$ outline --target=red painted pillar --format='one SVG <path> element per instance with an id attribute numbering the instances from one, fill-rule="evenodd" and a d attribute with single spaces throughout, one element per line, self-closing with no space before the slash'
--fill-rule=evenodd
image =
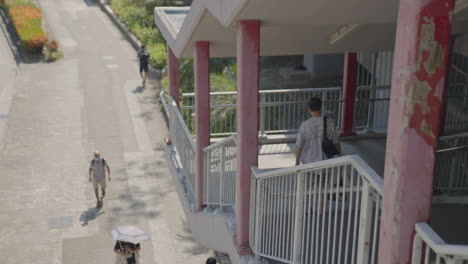
<path id="1" fill-rule="evenodd" d="M 238 73 L 237 80 L 238 87 L 237 124 L 238 150 L 237 158 L 236 204 L 237 232 L 235 240 L 239 254 L 243 255 L 251 253 L 249 242 L 249 224 L 250 202 L 251 170 L 251 166 L 257 166 L 258 162 L 258 135 L 259 113 L 259 50 L 260 32 L 259 21 L 240 21 L 237 30 L 237 69 Z"/>
<path id="2" fill-rule="evenodd" d="M 179 79 L 179 63 L 177 58 L 173 53 L 169 46 L 167 46 L 168 67 L 169 89 L 169 95 L 171 95 L 179 108 L 180 102 Z"/>
<path id="3" fill-rule="evenodd" d="M 355 101 L 356 88 L 357 84 L 357 53 L 346 53 L 344 63 L 343 86 L 343 103 L 341 119 L 341 136 L 350 136 L 355 134 L 353 131 L 354 111 Z"/>
<path id="4" fill-rule="evenodd" d="M 195 110 L 196 132 L 196 183 L 195 190 L 196 196 L 197 210 L 202 210 L 204 206 L 203 203 L 203 171 L 204 167 L 203 160 L 203 149 L 210 145 L 210 93 L 209 66 L 209 42 L 205 41 L 195 42 L 194 57 L 194 70 L 195 92 Z"/>
<path id="5" fill-rule="evenodd" d="M 383 203 L 380 234 L 379 263 L 386 264 L 410 263 L 413 236 L 415 223 L 422 221 L 427 221 L 430 217 L 436 144 L 439 134 L 439 122 L 441 118 L 442 97 L 446 75 L 451 26 L 451 16 L 455 0 L 400 0 L 393 70 L 390 110 L 385 169 Z"/>

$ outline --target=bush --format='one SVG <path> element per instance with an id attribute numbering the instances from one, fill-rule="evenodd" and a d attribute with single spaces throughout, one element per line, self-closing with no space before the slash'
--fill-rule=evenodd
<path id="1" fill-rule="evenodd" d="M 51 51 L 49 52 L 54 52 L 58 50 L 59 46 L 57 41 L 53 40 L 54 41 L 47 41 L 45 45 L 47 50 Z"/>
<path id="2" fill-rule="evenodd" d="M 10 18 L 22 44 L 26 51 L 30 53 L 37 53 L 41 52 L 43 47 L 47 40 L 47 37 L 42 28 L 42 15 L 40 9 L 39 9 L 29 2 L 24 0 L 7 0 L 6 4 L 8 8 L 8 14 Z M 22 3 L 18 5 L 16 3 Z"/>
<path id="3" fill-rule="evenodd" d="M 155 66 L 156 68 L 160 69 L 164 68 L 167 64 L 166 46 L 165 44 L 157 43 L 149 43 L 151 44 L 147 45 L 147 49 L 150 54 L 150 58 L 151 64 Z"/>
<path id="4" fill-rule="evenodd" d="M 147 6 L 152 5 L 159 5 L 158 1 L 130 0 L 113 0 L 111 6 L 120 19 L 139 40 L 140 42 L 145 44 L 147 49 L 151 56 L 150 61 L 156 68 L 161 69 L 165 67 L 167 63 L 166 47 L 164 39 L 154 24 L 152 9 Z"/>

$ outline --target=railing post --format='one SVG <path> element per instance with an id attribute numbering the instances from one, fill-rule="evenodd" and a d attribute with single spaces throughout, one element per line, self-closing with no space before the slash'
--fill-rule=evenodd
<path id="1" fill-rule="evenodd" d="M 207 175 L 206 180 L 207 178 L 206 191 L 206 199 L 207 203 L 213 203 L 213 202 L 210 197 L 211 197 L 212 193 L 212 187 L 211 189 L 212 181 L 211 169 L 212 159 L 212 150 L 206 152 L 205 167 L 206 172 L 207 170 Z"/>
<path id="2" fill-rule="evenodd" d="M 260 111 L 260 135 L 263 136 L 265 135 L 265 121 L 266 123 L 265 116 L 265 95 L 264 93 L 260 93 L 260 105 L 259 103 Z"/>
<path id="3" fill-rule="evenodd" d="M 298 264 L 302 263 L 301 253 L 302 245 L 303 220 L 304 208 L 304 200 L 305 178 L 305 173 L 299 172 L 297 177 L 296 188 L 295 212 L 294 230 L 293 243 L 293 263 Z"/>
<path id="4" fill-rule="evenodd" d="M 221 145 L 221 149 L 220 166 L 220 191 L 219 196 L 221 209 L 224 209 L 222 208 L 225 204 L 224 194 L 225 192 L 225 186 L 224 182 L 225 174 L 225 144 Z"/>
<path id="5" fill-rule="evenodd" d="M 412 264 L 422 264 L 422 258 L 423 242 L 421 238 L 418 234 L 415 234 L 413 242 L 412 260 Z"/>
<path id="6" fill-rule="evenodd" d="M 376 81 L 375 77 L 377 69 L 377 58 L 378 54 L 376 51 L 373 55 L 372 60 L 372 74 L 370 90 L 369 104 L 368 113 L 368 132 L 373 132 L 374 130 L 374 118 L 375 112 L 374 114 L 375 109 L 376 93 Z"/>
<path id="7" fill-rule="evenodd" d="M 369 260 L 370 244 L 370 239 L 372 223 L 372 219 L 373 203 L 372 194 L 370 191 L 370 187 L 368 182 L 364 181 L 362 189 L 360 214 L 359 225 L 359 231 L 357 249 L 357 263 L 362 264 L 367 264 Z"/>
<path id="8" fill-rule="evenodd" d="M 263 192 L 265 191 L 263 187 L 264 185 L 264 181 L 255 179 L 255 186 L 256 192 L 257 193 L 253 194 L 255 198 L 255 228 L 254 233 L 255 231 L 254 242 L 255 243 L 254 248 L 255 252 L 258 252 L 258 240 L 260 236 L 260 234 L 263 229 L 260 225 L 262 219 L 263 213 L 263 200 L 261 200 Z"/>

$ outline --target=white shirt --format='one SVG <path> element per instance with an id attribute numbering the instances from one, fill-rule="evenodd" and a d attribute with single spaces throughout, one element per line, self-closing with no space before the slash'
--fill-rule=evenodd
<path id="1" fill-rule="evenodd" d="M 324 155 L 322 151 L 323 127 L 323 117 L 312 117 L 302 123 L 299 130 L 296 142 L 297 147 L 302 147 L 303 149 L 300 159 L 301 163 L 304 164 L 310 163 L 322 160 L 324 159 Z M 336 145 L 338 142 L 338 134 L 336 130 L 335 123 L 333 119 L 327 116 L 327 138 L 334 142 Z"/>

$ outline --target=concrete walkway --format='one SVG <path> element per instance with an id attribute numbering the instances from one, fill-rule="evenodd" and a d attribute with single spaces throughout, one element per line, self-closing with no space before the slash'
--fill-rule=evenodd
<path id="1" fill-rule="evenodd" d="M 193 242 L 174 186 L 163 156 L 163 139 L 168 134 L 152 86 L 142 89 L 137 68 L 136 53 L 110 21 L 92 1 L 74 0 L 39 0 L 52 38 L 58 40 L 65 54 L 65 59 L 55 63 L 22 64 L 18 70 L 4 58 L 11 57 L 0 36 L 0 152 L 0 245 L 3 263 L 13 264 L 24 263 L 44 264 L 63 263 L 112 263 L 115 257 L 110 232 L 113 227 L 121 225 L 137 225 L 145 229 L 154 240 L 142 244 L 141 254 L 144 263 L 203 263 L 213 252 Z M 92 187 L 87 178 L 87 169 L 94 150 L 100 150 L 111 167 L 112 177 L 102 210 L 96 209 Z M 11 107 L 6 107 L 6 101 L 11 102 Z"/>

